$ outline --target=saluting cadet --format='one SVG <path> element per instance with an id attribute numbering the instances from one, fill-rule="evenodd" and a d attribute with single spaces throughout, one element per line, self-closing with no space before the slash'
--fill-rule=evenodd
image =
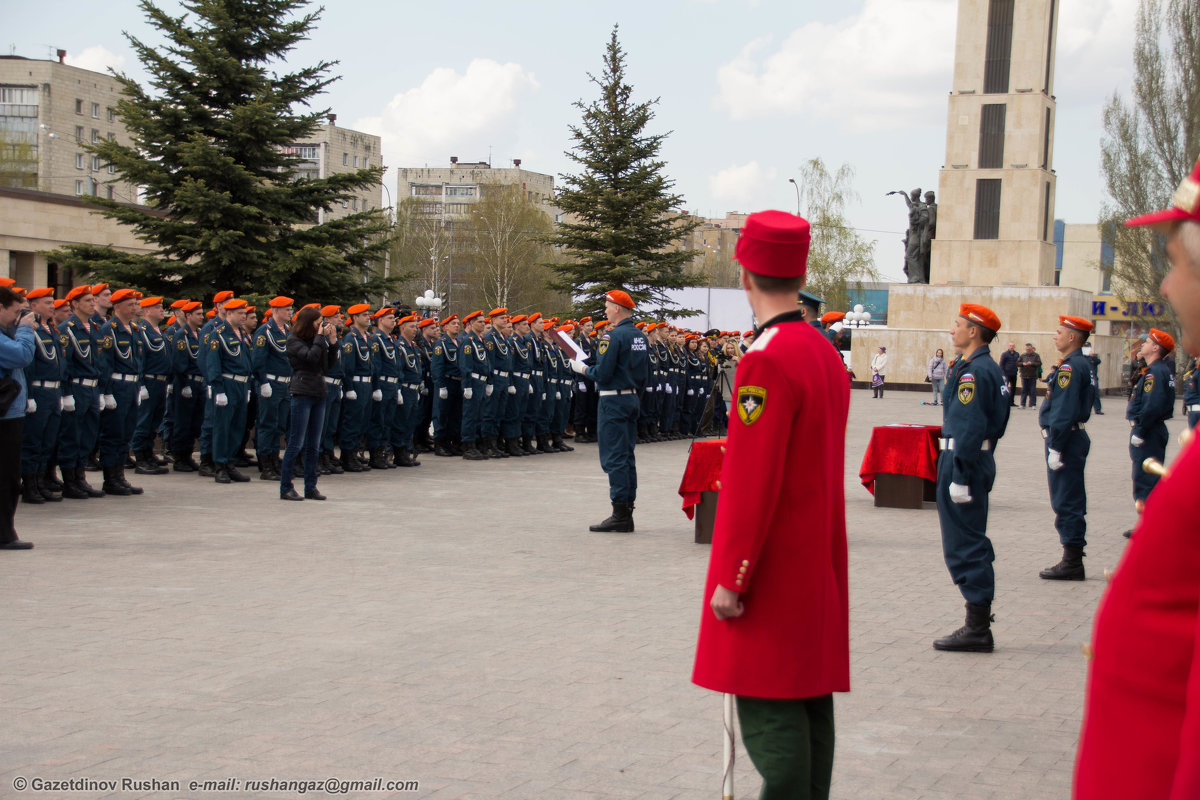
<path id="1" fill-rule="evenodd" d="M 1061 357 L 1039 412 L 1039 421 L 1045 441 L 1045 451 L 1051 506 L 1055 513 L 1055 524 L 1063 550 L 1061 562 L 1041 571 L 1040 578 L 1051 580 L 1085 580 L 1083 561 L 1086 538 L 1086 495 L 1084 472 L 1091 441 L 1084 427 L 1090 416 L 1093 405 L 1093 395 L 1097 391 L 1096 378 L 1082 348 L 1094 326 L 1090 321 L 1075 316 L 1060 316 L 1054 342 Z"/>
<path id="2" fill-rule="evenodd" d="M 1184 390 L 1183 395 L 1183 402 L 1187 417 L 1188 428 L 1193 430 L 1200 419 L 1200 381 L 1198 381 L 1197 359 L 1193 358 L 1183 377 Z"/>
<path id="3" fill-rule="evenodd" d="M 506 451 L 511 456 L 526 456 L 532 454 L 527 452 L 523 444 L 523 424 L 532 395 L 532 352 L 528 338 L 529 326 L 526 315 L 520 314 L 509 318 L 510 335 L 509 340 L 512 351 L 511 397 L 512 401 L 510 408 L 503 421 L 502 431 L 506 441 Z"/>
<path id="4" fill-rule="evenodd" d="M 204 310 L 200 301 L 190 301 L 181 306 L 179 315 L 182 326 L 173 335 L 171 372 L 173 377 L 171 397 L 172 420 L 170 447 L 174 460 L 173 469 L 178 472 L 194 472 L 200 469 L 193 459 L 192 453 L 203 424 L 206 399 L 204 379 L 199 366 L 201 347 L 200 331 L 204 322 Z"/>
<path id="5" fill-rule="evenodd" d="M 234 298 L 224 302 L 225 319 L 208 334 L 207 354 L 204 359 L 204 374 L 212 397 L 213 409 L 212 457 L 215 468 L 214 480 L 218 483 L 245 482 L 251 479 L 237 470 L 236 459 L 247 414 L 251 391 L 250 384 L 253 373 L 251 357 L 252 341 L 244 330 L 246 301 Z"/>
<path id="6" fill-rule="evenodd" d="M 595 433 L 597 401 L 594 382 L 585 376 L 575 376 L 574 383 L 575 402 L 573 422 L 575 430 L 575 442 L 580 443 L 596 442 Z M 594 363 L 593 353 L 594 347 L 591 334 L 594 329 L 593 319 L 589 316 L 580 317 L 575 340 L 585 355 L 584 362 L 590 366 Z M 646 392 L 653 388 L 647 385 Z"/>
<path id="7" fill-rule="evenodd" d="M 344 472 L 334 452 L 338 440 L 343 392 L 343 382 L 341 348 L 331 348 L 330 362 L 325 372 L 325 380 L 327 388 L 324 425 L 320 447 L 319 474 L 343 474 Z M 320 308 L 321 325 L 329 324 L 333 326 L 337 335 L 341 335 L 342 329 L 339 305 L 327 305 Z"/>
<path id="8" fill-rule="evenodd" d="M 484 334 L 484 341 L 488 356 L 490 378 L 485 401 L 482 428 L 483 437 L 480 449 L 491 458 L 510 457 L 506 450 L 498 440 L 500 435 L 500 420 L 508 403 L 508 391 L 511 386 L 512 354 L 507 340 L 501 330 L 503 323 L 507 321 L 508 308 L 495 308 L 487 315 L 492 328 Z"/>
<path id="9" fill-rule="evenodd" d="M 950 651 L 992 652 L 995 646 L 990 626 L 995 587 L 993 546 L 987 535 L 988 496 L 995 480 L 995 448 L 1006 429 L 1010 406 L 1009 388 L 988 347 L 1002 325 L 993 311 L 981 305 L 963 303 L 950 331 L 953 345 L 959 355 L 951 365 L 943 395 L 942 451 L 938 461 L 937 502 L 945 562 L 953 579 L 966 601 L 966 623 L 955 632 L 934 641 L 934 649 Z"/>
<path id="10" fill-rule="evenodd" d="M 145 390 L 139 388 L 142 370 L 142 340 L 133 322 L 138 303 L 133 290 L 125 288 L 112 293 L 113 318 L 101 328 L 100 377 L 104 407 L 100 414 L 99 451 L 104 478 L 102 488 L 106 494 L 125 496 L 141 494 L 143 490 L 128 483 L 124 471 L 137 418 L 137 408 Z"/>
<path id="11" fill-rule="evenodd" d="M 417 316 L 409 314 L 398 321 L 397 356 L 400 372 L 398 401 L 399 406 L 389 433 L 397 467 L 415 467 L 421 464 L 412 454 L 415 429 L 421 413 L 420 402 L 421 373 L 420 364 L 420 355 L 415 342 L 417 333 Z"/>
<path id="12" fill-rule="evenodd" d="M 1145 472 L 1142 465 L 1146 458 L 1152 458 L 1164 464 L 1168 437 L 1166 421 L 1173 416 L 1175 393 L 1174 375 L 1164 360 L 1173 351 L 1175 344 L 1173 338 L 1165 332 L 1152 328 L 1139 350 L 1148 367 L 1135 386 L 1127 406 L 1126 417 L 1132 428 L 1129 448 L 1132 464 L 1133 493 L 1136 511 L 1140 514 L 1146 499 L 1159 481 L 1159 475 Z"/>
<path id="13" fill-rule="evenodd" d="M 397 350 L 397 337 L 393 335 L 396 324 L 395 310 L 391 308 L 380 308 L 372 317 L 378 329 L 372 335 L 372 354 L 375 361 L 375 380 L 373 388 L 381 393 L 381 401 L 372 404 L 370 424 L 367 429 L 367 443 L 370 459 L 369 466 L 373 469 L 386 469 L 396 465 L 388 462 L 389 447 L 397 455 L 391 441 L 392 429 L 398 414 L 397 407 L 402 401 L 400 394 L 401 371 L 400 360 Z"/>
<path id="14" fill-rule="evenodd" d="M 270 312 L 266 320 L 254 333 L 254 345 L 251 358 L 259 395 L 255 420 L 255 449 L 262 480 L 279 480 L 281 465 L 279 452 L 280 442 L 289 430 L 291 366 L 286 354 L 286 345 L 294 304 L 291 297 L 277 296 L 269 301 Z"/>
<path id="15" fill-rule="evenodd" d="M 440 333 L 436 319 L 431 317 L 418 320 L 418 332 L 415 341 L 420 357 L 421 374 L 420 409 L 413 443 L 414 453 L 433 452 L 434 447 L 431 432 L 433 413 L 433 403 L 432 352 Z"/>
<path id="16" fill-rule="evenodd" d="M 435 344 L 431 356 L 431 374 L 434 387 L 434 408 L 433 412 L 434 452 L 436 456 L 448 457 L 463 454 L 456 444 L 461 428 L 462 402 L 462 377 L 459 370 L 459 338 L 462 327 L 457 315 L 450 315 L 441 321 L 442 334 Z"/>
<path id="17" fill-rule="evenodd" d="M 601 465 L 609 478 L 612 515 L 601 523 L 588 527 L 592 532 L 634 532 L 633 510 L 636 498 L 637 480 L 634 454 L 639 409 L 638 394 L 647 379 L 648 347 L 645 337 L 632 323 L 633 300 L 625 291 L 617 289 L 606 292 L 606 316 L 612 325 L 597 344 L 597 363 L 591 367 L 574 359 L 569 364 L 576 373 L 588 375 L 596 382 L 599 395 L 598 420 L 598 446 Z"/>
<path id="18" fill-rule="evenodd" d="M 810 232 L 808 222 L 785 212 L 767 211 L 747 217 L 734 254 L 742 267 L 741 282 L 757 319 L 764 320 L 758 341 L 741 360 L 734 391 L 738 413 L 729 430 L 721 492 L 704 595 L 708 607 L 703 609 L 692 681 L 703 687 L 735 695 L 743 742 L 763 781 L 762 798 L 828 798 L 835 743 L 833 693 L 849 691 L 849 604 L 843 466 L 850 393 L 840 360 L 794 307 L 794 296 L 805 275 Z"/>
<path id="19" fill-rule="evenodd" d="M 130 446 L 136 461 L 135 474 L 164 474 L 168 471 L 153 452 L 155 440 L 167 409 L 169 390 L 171 386 L 173 352 L 160 326 L 165 315 L 161 297 L 147 297 L 138 302 L 143 311 L 143 321 L 136 327 L 143 354 L 141 385 L 139 395 L 142 399 L 137 409 L 137 418 Z"/>
<path id="20" fill-rule="evenodd" d="M 370 312 L 367 304 L 355 304 L 347 309 L 349 324 L 341 346 L 342 378 L 344 390 L 340 431 L 341 465 L 346 472 L 364 472 L 364 466 L 359 459 L 358 452 L 362 445 L 366 426 L 370 418 L 371 402 L 379 402 L 373 397 L 374 365 L 368 328 L 370 323 Z"/>
<path id="21" fill-rule="evenodd" d="M 54 467 L 51 459 L 58 436 L 62 413 L 64 365 L 60 335 L 52 324 L 54 293 L 49 287 L 30 290 L 26 296 L 31 311 L 35 316 L 33 362 L 24 368 L 27 402 L 21 448 L 22 502 L 38 504 L 48 501 L 62 501 L 62 496 L 54 491 L 44 477 L 47 467 Z"/>
<path id="22" fill-rule="evenodd" d="M 486 346 L 482 338 L 484 326 L 483 311 L 470 312 L 463 320 L 467 327 L 459 341 L 459 373 L 461 377 L 463 404 L 461 428 L 461 439 L 465 460 L 481 460 L 489 457 L 477 447 L 482 436 L 481 429 L 488 378 L 489 364 Z"/>
<path id="23" fill-rule="evenodd" d="M 224 305 L 233 298 L 233 291 L 224 290 L 216 293 L 213 298 L 213 309 L 200 331 L 200 348 L 198 358 L 198 365 L 202 376 L 207 374 L 207 360 L 212 351 L 209 338 L 213 330 L 224 323 L 226 316 Z M 206 391 L 204 417 L 202 425 L 199 445 L 200 453 L 199 476 L 204 477 L 215 477 L 215 468 L 213 454 L 213 424 L 215 408 L 211 389 Z"/>
<path id="24" fill-rule="evenodd" d="M 100 344 L 99 329 L 91 323 L 95 300 L 89 285 L 74 287 L 67 295 L 72 313 L 59 327 L 61 345 L 63 349 L 66 381 L 58 457 L 64 485 L 64 498 L 75 499 L 103 497 L 103 492 L 90 486 L 86 481 L 85 468 L 87 459 L 99 440 L 100 389 Z"/>

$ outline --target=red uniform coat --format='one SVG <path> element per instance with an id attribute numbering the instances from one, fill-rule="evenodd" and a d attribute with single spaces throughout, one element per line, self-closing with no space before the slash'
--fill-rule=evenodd
<path id="1" fill-rule="evenodd" d="M 1196 490 L 1200 483 L 1200 443 L 1187 446 L 1148 498 L 1146 508 L 1097 612 L 1093 637 L 1093 650 L 1076 771 L 1075 797 L 1081 800 L 1137 798 L 1141 800 L 1193 800 L 1200 797 L 1200 574 L 1200 505 Z"/>
<path id="2" fill-rule="evenodd" d="M 847 560 L 843 474 L 849 390 L 842 361 L 821 334 L 804 322 L 788 321 L 767 328 L 738 364 L 729 432 L 693 676 L 694 683 L 716 691 L 761 698 L 802 698 L 849 690 L 849 656 Z M 721 622 L 707 605 L 717 583 L 742 595 L 744 615 Z"/>

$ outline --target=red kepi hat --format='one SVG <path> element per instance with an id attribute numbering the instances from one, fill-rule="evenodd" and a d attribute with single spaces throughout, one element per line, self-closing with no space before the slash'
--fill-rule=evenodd
<path id="1" fill-rule="evenodd" d="M 749 215 L 743 224 L 735 249 L 734 259 L 750 272 L 764 276 L 790 278 L 805 276 L 811 238 L 809 222 L 800 217 L 783 211 L 767 210 Z"/>
<path id="2" fill-rule="evenodd" d="M 1167 232 L 1173 223 L 1181 221 L 1191 221 L 1200 222 L 1200 159 L 1198 159 L 1191 174 L 1183 180 L 1172 197 L 1171 208 L 1144 215 L 1128 220 L 1124 224 L 1129 227 L 1148 226 L 1161 232 Z"/>

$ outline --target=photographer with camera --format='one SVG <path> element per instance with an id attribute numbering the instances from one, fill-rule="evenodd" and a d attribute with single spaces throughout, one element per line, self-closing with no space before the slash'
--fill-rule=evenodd
<path id="1" fill-rule="evenodd" d="M 0 286 L 0 550 L 31 550 L 34 544 L 19 539 L 14 528 L 15 514 L 21 491 L 21 445 L 27 402 L 27 391 L 23 370 L 34 360 L 36 315 L 23 308 L 24 299 L 7 286 Z"/>

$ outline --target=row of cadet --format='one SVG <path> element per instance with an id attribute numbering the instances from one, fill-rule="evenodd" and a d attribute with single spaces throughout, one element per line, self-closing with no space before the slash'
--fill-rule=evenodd
<path id="1" fill-rule="evenodd" d="M 22 499 L 27 503 L 142 493 L 126 478 L 126 468 L 143 475 L 193 471 L 222 483 L 250 480 L 237 468 L 257 465 L 263 480 L 277 480 L 288 427 L 290 368 L 285 346 L 294 312 L 293 300 L 282 296 L 271 299 L 260 325 L 254 308 L 228 291 L 217 292 L 207 314 L 200 301 L 178 300 L 165 309 L 163 299 L 99 284 L 75 287 L 57 301 L 51 288 L 21 291 L 37 321 L 35 360 L 26 370 L 28 400 L 22 450 Z M 510 315 L 504 308 L 426 320 L 393 308 L 314 306 L 337 328 L 337 358 L 325 377 L 329 390 L 318 466 L 322 474 L 417 466 L 420 451 L 472 460 L 571 451 L 565 441 L 572 422 L 576 442 L 596 442 L 597 395 L 592 380 L 573 374 L 555 334 L 567 333 L 594 363 L 596 338 L 608 321 L 543 319 L 540 314 Z M 649 381 L 641 396 L 640 442 L 660 441 L 697 435 L 703 421 L 713 433 L 725 431 L 730 371 L 753 335 L 720 331 L 696 334 L 659 322 L 639 322 L 651 345 Z M 88 484 L 87 470 L 103 470 L 101 488 Z M 252 440 L 257 461 L 247 453 Z"/>

